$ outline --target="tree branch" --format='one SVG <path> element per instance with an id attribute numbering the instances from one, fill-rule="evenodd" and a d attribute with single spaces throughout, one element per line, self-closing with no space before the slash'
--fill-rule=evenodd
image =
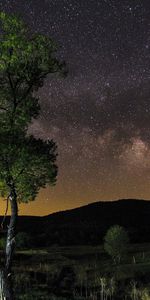
<path id="1" fill-rule="evenodd" d="M 1 107 L 0 105 L 0 110 L 8 111 L 7 110 L 5 107 Z"/>
<path id="2" fill-rule="evenodd" d="M 3 230 L 3 225 L 5 221 L 7 215 L 8 209 L 8 205 L 9 201 L 8 201 L 10 196 L 9 194 L 6 200 L 7 201 L 6 205 L 6 208 L 5 213 L 3 219 L 1 223 L 1 227 Z"/>
<path id="3" fill-rule="evenodd" d="M 22 168 L 21 170 L 14 179 L 14 182 L 17 180 L 20 175 L 24 172 L 25 168 Z"/>
<path id="4" fill-rule="evenodd" d="M 16 106 L 16 97 L 15 90 L 11 76 L 8 70 L 7 69 L 7 73 L 10 85 L 12 92 L 14 100 L 14 106 Z"/>

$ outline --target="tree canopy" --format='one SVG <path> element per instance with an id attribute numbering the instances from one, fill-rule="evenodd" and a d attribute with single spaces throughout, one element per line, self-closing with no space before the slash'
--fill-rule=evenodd
<path id="1" fill-rule="evenodd" d="M 22 20 L 15 16 L 6 14 L 1 11 L 0 16 L 1 29 L 0 58 L 0 184 L 1 196 L 9 195 L 10 186 L 14 186 L 18 201 L 26 202 L 35 198 L 40 188 L 46 186 L 46 184 L 55 184 L 57 172 L 57 167 L 55 163 L 57 155 L 56 150 L 56 144 L 51 140 L 44 141 L 28 134 L 27 131 L 30 124 L 33 119 L 38 117 L 40 110 L 39 100 L 34 92 L 44 85 L 44 80 L 48 74 L 58 73 L 66 76 L 66 67 L 64 62 L 60 62 L 56 57 L 57 46 L 49 37 L 38 34 L 32 34 Z"/>
<path id="2" fill-rule="evenodd" d="M 21 20 L 12 15 L 10 16 L 2 12 L 0 14 L 1 30 L 0 57 L 0 111 L 2 112 L 0 122 L 5 131 L 9 130 L 12 125 L 14 130 L 23 129 L 27 127 L 32 118 L 38 117 L 40 108 L 38 98 L 33 95 L 33 92 L 36 91 L 43 86 L 44 80 L 48 74 L 59 73 L 66 75 L 66 69 L 65 62 L 60 62 L 56 57 L 56 53 L 57 47 L 53 40 L 46 36 L 38 34 L 32 34 Z"/>

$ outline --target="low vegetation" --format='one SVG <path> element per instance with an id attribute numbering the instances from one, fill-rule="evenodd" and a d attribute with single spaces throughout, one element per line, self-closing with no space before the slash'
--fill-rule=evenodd
<path id="1" fill-rule="evenodd" d="M 135 244 L 131 245 L 128 245 L 127 254 L 125 258 L 120 263 L 116 265 L 110 256 L 106 252 L 103 246 L 79 246 L 61 247 L 55 246 L 43 249 L 18 250 L 15 256 L 14 273 L 16 272 L 14 286 L 16 287 L 17 299 L 19 300 L 23 299 L 64 300 L 86 300 L 107 300 L 111 299 L 120 300 L 126 299 L 127 300 L 146 300 L 150 299 L 150 244 Z"/>

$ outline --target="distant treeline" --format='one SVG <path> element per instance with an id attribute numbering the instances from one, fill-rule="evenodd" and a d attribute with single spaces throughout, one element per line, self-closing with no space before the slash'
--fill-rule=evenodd
<path id="1" fill-rule="evenodd" d="M 130 241 L 136 243 L 150 242 L 150 202 L 142 200 L 118 200 L 120 201 L 106 202 L 98 202 L 74 209 L 56 213 L 43 217 L 20 216 L 18 222 L 19 231 L 28 233 L 31 237 L 33 245 L 39 247 L 55 245 L 80 245 L 87 244 L 96 245 L 102 243 L 105 234 L 109 227 L 116 224 L 120 225 L 126 228 L 130 238 Z M 8 221 L 8 216 L 5 223 L 6 228 Z"/>

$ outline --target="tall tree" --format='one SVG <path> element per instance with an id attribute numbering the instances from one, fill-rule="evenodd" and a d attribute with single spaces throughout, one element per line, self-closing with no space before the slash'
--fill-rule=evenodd
<path id="1" fill-rule="evenodd" d="M 0 272 L 0 299 L 15 299 L 11 287 L 11 270 L 13 254 L 15 246 L 16 225 L 18 213 L 18 202 L 26 202 L 34 200 L 40 188 L 56 182 L 57 171 L 56 160 L 56 145 L 52 140 L 44 141 L 28 134 L 28 128 L 33 118 L 37 118 L 40 111 L 39 99 L 36 97 L 34 92 L 44 85 L 44 80 L 48 74 L 58 73 L 66 75 L 66 67 L 64 62 L 60 62 L 56 57 L 56 52 L 57 48 L 55 44 L 49 37 L 38 34 L 32 34 L 25 25 L 22 20 L 12 15 L 8 15 L 2 12 L 0 15 L 1 28 L 0 61 L 0 189 L 2 197 L 7 197 L 7 201 L 10 203 L 11 211 L 10 223 L 8 227 L 5 256 L 5 263 Z"/>

